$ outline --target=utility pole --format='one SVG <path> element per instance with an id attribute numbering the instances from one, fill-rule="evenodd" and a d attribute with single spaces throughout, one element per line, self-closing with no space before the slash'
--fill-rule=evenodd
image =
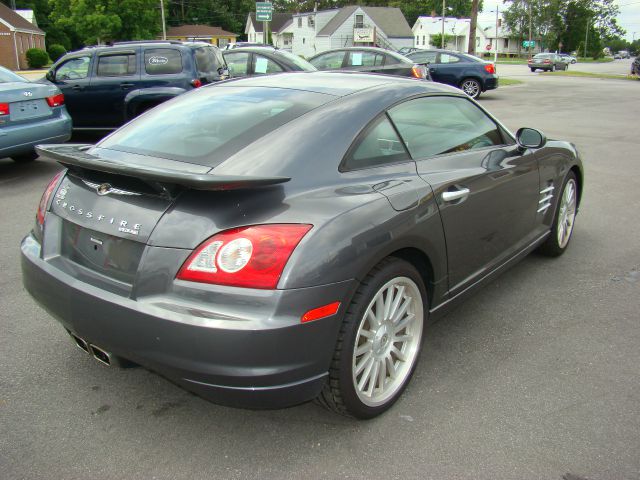
<path id="1" fill-rule="evenodd" d="M 441 40 L 441 48 L 444 49 L 445 47 L 445 22 L 446 0 L 443 0 L 442 5 L 442 19 Z"/>
<path id="2" fill-rule="evenodd" d="M 468 48 L 468 52 L 470 55 L 474 55 L 476 50 L 476 33 L 478 10 L 479 4 L 479 0 L 473 0 L 472 5 L 472 9 L 470 25 L 469 34 Z"/>
<path id="3" fill-rule="evenodd" d="M 528 0 L 529 12 L 529 41 L 528 45 L 529 55 L 529 59 L 533 58 L 532 57 L 532 51 L 531 53 L 532 45 L 532 0 Z"/>
<path id="4" fill-rule="evenodd" d="M 589 18 L 587 21 L 585 37 L 584 56 L 586 59 L 587 55 L 588 35 L 589 31 Z"/>
<path id="5" fill-rule="evenodd" d="M 164 4 L 164 0 L 160 0 L 161 15 L 162 29 L 163 35 L 162 39 L 166 41 L 166 28 L 165 21 Z"/>
<path id="6" fill-rule="evenodd" d="M 494 62 L 497 66 L 498 56 L 498 36 L 499 8 L 499 4 L 497 4 L 496 9 L 495 33 L 496 35 L 494 57 Z"/>

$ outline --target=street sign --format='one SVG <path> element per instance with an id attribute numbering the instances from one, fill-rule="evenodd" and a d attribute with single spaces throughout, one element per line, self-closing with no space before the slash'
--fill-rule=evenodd
<path id="1" fill-rule="evenodd" d="M 523 41 L 522 44 L 522 46 L 526 48 L 527 47 L 535 47 L 535 41 Z"/>
<path id="2" fill-rule="evenodd" d="M 492 49 L 492 45 L 491 44 L 487 44 L 485 48 L 486 48 L 487 51 L 490 51 Z"/>
<path id="3" fill-rule="evenodd" d="M 272 15 L 273 7 L 271 2 L 256 2 L 256 20 L 259 21 L 268 22 L 272 21 Z"/>

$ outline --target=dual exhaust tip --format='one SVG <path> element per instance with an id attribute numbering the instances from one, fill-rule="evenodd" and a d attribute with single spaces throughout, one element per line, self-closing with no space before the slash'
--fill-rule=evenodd
<path id="1" fill-rule="evenodd" d="M 76 345 L 82 350 L 87 353 L 91 355 L 98 361 L 103 364 L 110 367 L 113 363 L 113 358 L 111 354 L 100 348 L 73 334 L 74 333 L 69 332 Z"/>

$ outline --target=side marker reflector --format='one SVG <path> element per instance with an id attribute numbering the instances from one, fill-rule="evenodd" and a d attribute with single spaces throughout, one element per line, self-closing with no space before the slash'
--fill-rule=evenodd
<path id="1" fill-rule="evenodd" d="M 341 304 L 340 302 L 336 302 L 317 308 L 310 310 L 304 314 L 301 318 L 301 322 L 304 323 L 316 320 L 330 316 L 336 314 Z"/>

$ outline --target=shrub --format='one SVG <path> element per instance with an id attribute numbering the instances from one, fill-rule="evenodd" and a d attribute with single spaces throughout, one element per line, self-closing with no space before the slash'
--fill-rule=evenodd
<path id="1" fill-rule="evenodd" d="M 53 44 L 49 46 L 48 50 L 48 54 L 51 60 L 51 61 L 55 62 L 67 52 L 66 48 L 62 45 L 58 44 Z"/>
<path id="2" fill-rule="evenodd" d="M 30 68 L 41 68 L 45 66 L 49 61 L 49 57 L 46 51 L 38 48 L 31 48 L 26 51 L 27 62 Z"/>

